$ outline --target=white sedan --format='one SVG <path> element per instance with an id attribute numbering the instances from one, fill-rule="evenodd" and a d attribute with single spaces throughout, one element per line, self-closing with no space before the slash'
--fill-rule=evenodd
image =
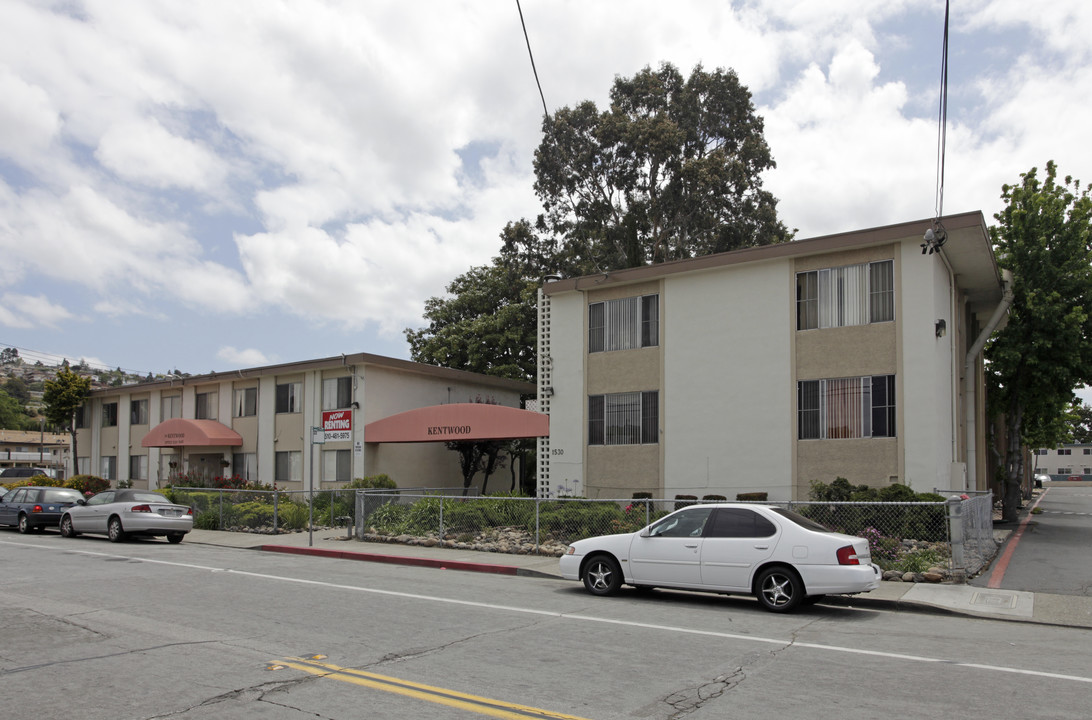
<path id="1" fill-rule="evenodd" d="M 148 536 L 165 536 L 170 543 L 179 543 L 192 528 L 194 518 L 192 508 L 172 503 L 161 494 L 146 490 L 118 489 L 103 491 L 67 509 L 61 517 L 59 526 L 61 535 L 70 538 L 82 533 L 105 534 L 113 542 L 120 542 L 133 535 Z"/>
<path id="2" fill-rule="evenodd" d="M 709 504 L 684 507 L 637 532 L 596 537 L 574 542 L 559 563 L 563 578 L 582 581 L 587 591 L 600 596 L 614 593 L 624 584 L 645 588 L 661 587 L 733 594 L 753 594 L 766 609 L 776 612 L 788 612 L 804 601 L 813 602 L 828 594 L 857 594 L 878 588 L 882 570 L 872 563 L 868 542 L 861 538 L 834 532 L 794 512 L 773 506 L 749 504 Z"/>

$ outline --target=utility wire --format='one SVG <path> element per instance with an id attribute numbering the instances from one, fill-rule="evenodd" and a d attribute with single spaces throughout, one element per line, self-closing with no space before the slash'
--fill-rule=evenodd
<path id="1" fill-rule="evenodd" d="M 44 365 L 61 365 L 64 360 L 68 360 L 71 365 L 77 365 L 81 362 L 86 362 L 87 366 L 95 370 L 112 371 L 119 369 L 128 374 L 145 376 L 150 372 L 117 367 L 112 367 L 99 363 L 89 363 L 82 357 L 68 357 L 20 347 L 0 342 L 0 347 L 18 350 L 20 358 L 34 362 L 40 361 Z"/>
<path id="2" fill-rule="evenodd" d="M 946 129 L 948 70 L 949 20 L 949 0 L 946 0 L 945 8 L 941 70 L 940 99 L 940 104 L 938 126 L 938 141 L 936 203 L 935 210 L 937 220 L 943 215 L 943 201 L 945 170 Z"/>
<path id="3" fill-rule="evenodd" d="M 543 106 L 545 118 L 548 120 L 550 116 L 545 100 L 535 63 L 520 3 L 520 0 L 516 0 L 517 7 L 519 14 L 523 31 L 533 72 Z"/>

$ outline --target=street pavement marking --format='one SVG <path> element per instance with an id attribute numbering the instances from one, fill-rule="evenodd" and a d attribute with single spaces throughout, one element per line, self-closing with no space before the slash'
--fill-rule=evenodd
<path id="1" fill-rule="evenodd" d="M 416 699 L 443 705 L 493 717 L 515 720 L 541 719 L 562 720 L 587 720 L 580 717 L 478 696 L 401 679 L 303 658 L 286 658 L 277 664 L 315 675 Z"/>
<path id="2" fill-rule="evenodd" d="M 521 607 L 487 603 L 335 583 L 217 567 L 66 548 L 62 552 L 109 558 L 125 558 L 155 564 L 239 575 L 276 581 L 416 600 L 434 603 L 466 606 L 490 610 L 551 617 L 563 620 L 610 624 L 676 633 L 775 645 L 863 655 L 911 662 L 942 663 L 951 666 L 1092 684 L 1092 676 L 1068 675 L 1021 668 L 980 664 L 931 657 L 862 649 L 850 647 L 800 642 L 792 639 L 765 638 L 760 636 L 728 633 L 709 630 L 652 624 Z M 7 545 L 57 551 L 57 547 L 23 542 L 0 541 L 0 545 Z"/>

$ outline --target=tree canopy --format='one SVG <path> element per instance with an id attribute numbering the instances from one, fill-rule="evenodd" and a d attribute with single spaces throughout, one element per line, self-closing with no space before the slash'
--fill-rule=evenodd
<path id="1" fill-rule="evenodd" d="M 78 458 L 75 415 L 89 395 L 91 386 L 90 378 L 74 373 L 65 363 L 52 380 L 46 380 L 43 398 L 47 420 L 58 428 L 68 428 L 71 434 L 73 468 L 75 469 Z"/>
<path id="2" fill-rule="evenodd" d="M 447 285 L 447 295 L 428 299 L 424 315 L 428 326 L 404 331 L 415 361 L 529 381 L 536 378 L 536 293 L 546 275 L 578 276 L 789 240 L 792 235 L 777 218 L 775 198 L 762 188 L 761 174 L 775 166 L 764 139 L 762 119 L 755 114 L 750 95 L 732 70 L 706 71 L 698 65 L 687 79 L 670 63 L 654 71 L 647 67 L 631 78 L 616 78 L 610 94 L 610 108 L 601 112 L 590 100 L 560 111 L 543 122 L 543 139 L 535 155 L 536 192 L 545 209 L 533 224 L 525 219 L 509 223 L 501 234 L 501 250 L 489 264 L 471 268 Z"/>
<path id="3" fill-rule="evenodd" d="M 1023 447 L 1054 447 L 1067 437 L 1066 411 L 1074 399 L 1073 389 L 1092 382 L 1092 200 L 1089 185 L 1082 189 L 1079 182 L 1068 176 L 1059 183 L 1056 164 L 1047 162 L 1045 178 L 1040 179 L 1036 167 L 1022 175 L 1020 184 L 1002 186 L 1002 197 L 1007 206 L 994 217 L 999 223 L 989 229 L 1000 266 L 1011 270 L 1014 276 L 1014 298 L 1006 326 L 992 337 L 986 351 L 991 388 L 991 411 L 1006 415 L 1004 520 L 1015 520 L 1019 504 L 1020 482 L 1023 475 Z"/>

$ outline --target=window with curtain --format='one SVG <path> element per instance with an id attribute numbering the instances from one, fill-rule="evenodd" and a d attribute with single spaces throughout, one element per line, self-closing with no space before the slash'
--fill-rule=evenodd
<path id="1" fill-rule="evenodd" d="M 892 321 L 894 314 L 893 261 L 888 260 L 876 262 L 796 273 L 797 330 L 840 327 Z"/>
<path id="2" fill-rule="evenodd" d="M 148 480 L 148 456 L 144 455 L 134 455 L 129 457 L 129 480 Z"/>
<path id="3" fill-rule="evenodd" d="M 256 453 L 234 453 L 232 461 L 233 475 L 238 476 L 247 481 L 257 480 L 257 457 Z"/>
<path id="4" fill-rule="evenodd" d="M 180 393 L 175 395 L 166 395 L 161 397 L 161 421 L 181 417 L 182 405 L 182 397 Z"/>
<path id="5" fill-rule="evenodd" d="M 298 413 L 301 411 L 302 389 L 302 382 L 289 383 L 279 384 L 276 387 L 276 413 Z"/>
<path id="6" fill-rule="evenodd" d="M 148 424 L 148 399 L 140 399 L 130 401 L 130 424 L 135 425 L 144 425 Z"/>
<path id="7" fill-rule="evenodd" d="M 895 377 L 891 375 L 798 381 L 798 439 L 839 439 L 895 436 Z"/>
<path id="8" fill-rule="evenodd" d="M 589 396 L 589 426 L 588 431 L 589 445 L 656 444 L 659 436 L 658 427 L 659 395 L 658 391 L 648 391 Z"/>
<path id="9" fill-rule="evenodd" d="M 233 413 L 234 417 L 247 417 L 257 415 L 257 401 L 258 391 L 257 387 L 252 387 L 248 388 L 239 388 L 234 390 Z"/>
<path id="10" fill-rule="evenodd" d="M 302 453 L 298 451 L 279 451 L 275 453 L 275 482 L 297 482 L 302 480 Z"/>
<path id="11" fill-rule="evenodd" d="M 217 404 L 218 392 L 203 392 L 195 394 L 195 419 L 208 419 L 215 420 L 217 417 Z"/>
<path id="12" fill-rule="evenodd" d="M 328 378 L 323 380 L 322 405 L 322 410 L 332 410 L 349 408 L 352 401 L 352 377 L 346 376 L 335 378 Z"/>
<path id="13" fill-rule="evenodd" d="M 593 303 L 589 304 L 589 352 L 613 351 L 658 346 L 658 295 L 647 295 Z"/>
<path id="14" fill-rule="evenodd" d="M 340 450 L 324 450 L 322 454 L 322 480 L 326 482 L 346 482 L 352 479 L 351 451 L 346 449 Z"/>
<path id="15" fill-rule="evenodd" d="M 102 427 L 113 427 L 118 425 L 118 402 L 112 402 L 102 404 Z"/>

